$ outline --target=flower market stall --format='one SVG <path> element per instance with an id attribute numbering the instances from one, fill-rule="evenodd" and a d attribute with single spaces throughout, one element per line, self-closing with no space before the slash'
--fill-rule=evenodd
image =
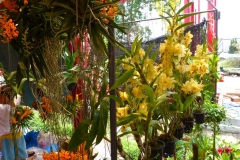
<path id="1" fill-rule="evenodd" d="M 0 35 L 2 41 L 0 51 L 1 63 L 0 68 L 1 86 L 10 86 L 13 97 L 21 95 L 24 99 L 18 104 L 14 104 L 10 101 L 2 101 L 2 105 L 11 105 L 10 119 L 6 120 L 11 128 L 7 133 L 13 137 L 11 141 L 17 144 L 18 133 L 23 133 L 26 146 L 23 152 L 28 155 L 30 159 L 38 158 L 46 160 L 52 160 L 59 159 L 63 160 L 108 159 L 175 159 L 182 156 L 203 159 L 207 156 L 220 159 L 222 155 L 236 157 L 239 148 L 225 144 L 226 153 L 217 150 L 220 144 L 216 139 L 219 123 L 225 120 L 225 110 L 215 103 L 215 83 L 219 77 L 217 69 L 218 55 L 216 43 L 208 43 L 206 27 L 210 24 L 206 21 L 196 24 L 190 21 L 184 21 L 199 13 L 186 14 L 186 10 L 193 6 L 192 2 L 181 5 L 179 1 L 172 0 L 158 4 L 161 8 L 160 17 L 167 29 L 164 36 L 149 41 L 129 33 L 134 31 L 127 27 L 126 22 L 122 24 L 116 20 L 125 16 L 124 7 L 132 1 L 106 0 L 72 0 L 68 1 L 62 0 L 2 0 L 0 4 Z M 204 125 L 212 127 L 214 131 L 213 137 L 208 139 L 202 132 Z M 15 144 L 15 152 L 10 154 L 18 159 L 22 154 Z M 201 151 L 200 142 L 205 143 L 205 139 L 211 144 Z M 195 115 L 201 113 L 206 119 L 199 122 Z M 127 42 L 120 41 L 122 33 L 127 35 Z M 176 133 L 178 128 L 183 128 L 181 137 L 177 137 L 181 133 Z M 3 151 L 2 159 L 5 160 L 8 155 Z M 110 145 L 110 149 L 101 144 L 105 142 Z M 188 152 L 181 153 L 177 150 L 182 151 L 188 147 Z M 103 157 L 103 150 L 110 151 Z M 137 153 L 131 152 L 129 148 L 135 149 Z M 127 136 L 131 137 L 130 141 L 125 140 Z M 2 140 L 6 138 L 3 133 Z"/>

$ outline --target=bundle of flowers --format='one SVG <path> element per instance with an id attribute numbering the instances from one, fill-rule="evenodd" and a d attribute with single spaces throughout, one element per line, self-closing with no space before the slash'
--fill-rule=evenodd
<path id="1" fill-rule="evenodd" d="M 9 0 L 3 0 L 2 3 L 2 5 L 0 7 L 1 10 L 4 10 L 1 12 L 0 23 L 0 37 L 1 35 L 4 39 L 3 38 L 2 42 L 8 43 L 13 39 L 18 37 L 19 32 L 13 20 L 9 15 L 10 14 L 17 14 L 19 11 L 19 7 L 16 2 L 17 1 Z M 24 0 L 24 5 L 27 5 L 27 0 Z"/>
<path id="2" fill-rule="evenodd" d="M 52 110 L 50 104 L 50 99 L 46 97 L 42 97 L 41 99 L 42 103 L 41 102 L 42 113 L 40 110 L 40 117 L 45 120 L 46 119 L 48 118 L 49 114 L 53 113 L 52 112 Z"/>
<path id="3" fill-rule="evenodd" d="M 33 117 L 33 113 L 32 109 L 27 106 L 20 106 L 16 107 L 14 112 L 11 117 L 12 124 L 12 128 L 16 131 L 18 131 L 22 129 L 22 128 L 29 127 L 28 123 Z"/>
<path id="4" fill-rule="evenodd" d="M 43 160 L 88 160 L 88 156 L 85 154 L 71 152 L 69 151 L 62 150 L 59 152 L 43 153 Z"/>
<path id="5" fill-rule="evenodd" d="M 82 101 L 79 100 L 78 95 L 75 96 L 75 100 L 74 97 L 72 95 L 68 94 L 68 95 L 64 97 L 64 101 L 63 103 L 65 110 L 66 108 L 67 114 L 69 114 L 71 116 L 76 114 L 77 112 L 81 107 Z"/>

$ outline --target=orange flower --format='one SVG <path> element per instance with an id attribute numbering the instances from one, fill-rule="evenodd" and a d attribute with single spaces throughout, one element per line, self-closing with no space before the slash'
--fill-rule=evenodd
<path id="1" fill-rule="evenodd" d="M 46 98 L 47 97 L 42 97 L 42 102 L 46 104 L 50 104 L 50 99 Z"/>
<path id="2" fill-rule="evenodd" d="M 24 0 L 24 5 L 28 5 L 28 0 Z"/>
<path id="3" fill-rule="evenodd" d="M 3 0 L 3 4 L 5 8 L 6 8 L 11 12 L 18 13 L 19 6 L 16 4 L 16 0 Z"/>
<path id="4" fill-rule="evenodd" d="M 12 122 L 13 124 L 17 124 L 16 118 L 14 117 L 10 118 L 12 119 Z"/>
<path id="5" fill-rule="evenodd" d="M 8 43 L 13 39 L 18 37 L 19 32 L 18 32 L 16 27 L 13 21 L 11 20 L 13 19 L 9 19 L 8 21 L 8 17 L 10 17 L 8 15 L 4 15 L 0 20 L 0 35 L 2 35 L 5 40 L 2 40 L 2 42 L 6 42 Z"/>
<path id="6" fill-rule="evenodd" d="M 73 98 L 69 93 L 66 98 L 67 100 L 68 101 L 72 103 L 73 102 Z"/>
<path id="7" fill-rule="evenodd" d="M 63 150 L 60 150 L 62 151 L 58 153 L 54 152 L 48 153 L 43 153 L 43 160 L 88 160 L 88 156 L 86 154 L 82 155 L 67 151 Z"/>

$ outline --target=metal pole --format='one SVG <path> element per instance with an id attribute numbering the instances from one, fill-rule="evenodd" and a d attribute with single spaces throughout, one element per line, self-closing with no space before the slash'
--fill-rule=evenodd
<path id="1" fill-rule="evenodd" d="M 111 99 L 110 100 L 110 127 L 111 145 L 111 160 L 117 160 L 117 141 L 116 124 L 116 105 L 115 100 Z M 110 56 L 109 59 L 109 85 L 110 87 L 114 84 L 115 80 L 115 46 L 108 42 L 108 52 Z M 114 29 L 112 28 L 108 28 L 108 33 L 109 31 L 110 36 L 115 37 L 114 33 Z M 115 95 L 116 93 L 115 89 L 110 91 L 110 95 Z"/>
<path id="2" fill-rule="evenodd" d="M 141 22 L 148 21 L 159 20 L 164 18 L 160 17 L 159 18 L 155 18 L 142 20 L 133 21 L 120 23 L 118 24 L 127 24 Z M 215 12 L 215 10 L 206 10 L 208 11 L 203 11 L 190 13 L 182 14 L 179 16 L 189 15 L 194 14 L 192 13 L 198 14 L 211 12 Z M 167 18 L 171 18 L 169 17 L 164 17 Z"/>
<path id="3" fill-rule="evenodd" d="M 215 45 L 216 51 L 217 53 L 218 51 L 218 19 L 220 19 L 220 13 L 214 4 L 209 0 L 207 0 L 210 5 L 214 8 L 214 20 L 216 21 L 215 30 L 216 34 L 216 38 L 217 42 L 216 40 L 216 47 Z M 214 95 L 215 99 L 216 101 L 217 89 L 217 79 L 215 79 L 215 92 L 214 90 L 215 94 L 214 92 L 215 96 Z M 213 156 L 213 159 L 215 159 L 215 156 Z"/>

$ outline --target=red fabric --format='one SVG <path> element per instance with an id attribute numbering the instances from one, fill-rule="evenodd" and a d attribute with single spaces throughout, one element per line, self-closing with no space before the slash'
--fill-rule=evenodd
<path id="1" fill-rule="evenodd" d="M 79 36 L 76 36 L 73 41 L 68 44 L 68 48 L 71 53 L 74 53 L 77 49 L 76 47 L 80 46 L 79 47 L 78 49 L 82 52 L 86 52 L 87 57 L 89 54 L 89 49 L 88 34 L 89 33 L 85 32 L 84 40 L 85 48 L 82 47 L 82 44 Z M 74 98 L 75 100 L 76 95 L 78 95 L 78 99 L 81 100 L 83 99 L 82 90 L 84 85 L 82 79 L 79 79 L 78 82 L 77 87 L 76 89 L 72 91 L 72 95 Z M 80 109 L 76 117 L 74 117 L 74 128 L 76 129 L 80 123 L 84 118 L 84 109 Z M 83 66 L 82 66 L 83 68 L 87 67 L 88 63 L 88 61 L 86 57 L 84 60 Z M 80 58 L 78 57 L 76 57 L 75 64 L 79 64 L 80 62 Z"/>
<path id="2" fill-rule="evenodd" d="M 184 10 L 184 14 L 193 13 L 194 11 L 194 1 L 193 4 L 189 6 L 189 7 Z M 190 16 L 190 17 L 184 19 L 184 21 L 185 23 L 190 22 L 194 22 L 194 16 Z M 184 0 L 184 5 L 188 4 L 189 2 L 189 0 Z"/>
<path id="3" fill-rule="evenodd" d="M 208 12 L 208 23 L 207 27 L 208 25 L 207 32 L 208 33 L 207 36 L 208 36 L 207 39 L 209 45 L 208 47 L 209 51 L 212 51 L 212 48 L 209 46 L 213 46 L 213 40 L 216 39 L 216 20 L 214 20 L 214 12 Z M 214 9 L 210 3 L 208 3 L 208 10 L 214 10 Z M 215 6 L 216 6 L 216 0 L 210 0 Z"/>

